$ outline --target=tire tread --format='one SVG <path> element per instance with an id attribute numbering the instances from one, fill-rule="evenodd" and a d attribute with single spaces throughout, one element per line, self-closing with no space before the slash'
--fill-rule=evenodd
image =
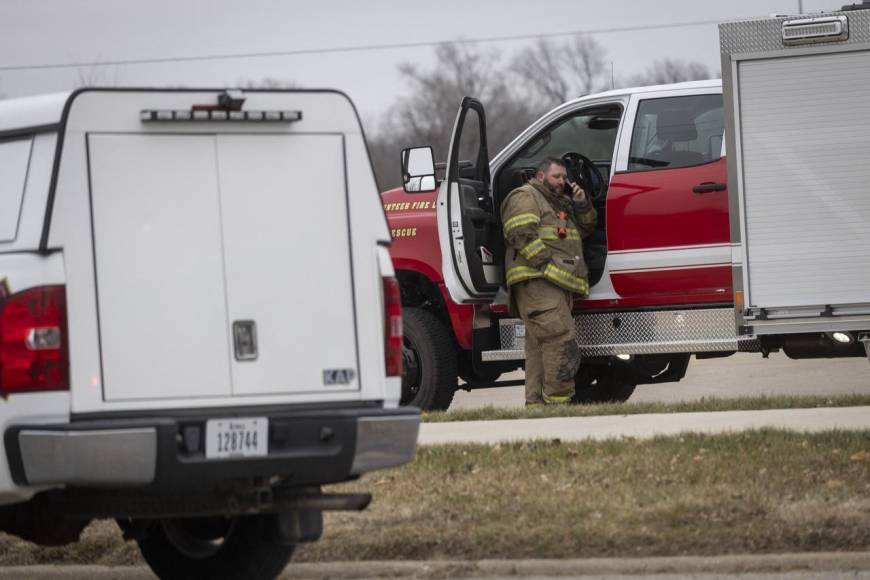
<path id="1" fill-rule="evenodd" d="M 407 307 L 402 309 L 405 336 L 417 347 L 422 373 L 420 390 L 411 404 L 425 410 L 448 410 L 457 388 L 458 368 L 458 358 L 454 338 L 444 323 L 429 311 L 414 307 Z"/>
<path id="2" fill-rule="evenodd" d="M 295 546 L 276 543 L 274 515 L 255 515 L 251 516 L 238 516 L 237 527 L 229 536 L 219 551 L 212 556 L 202 559 L 195 559 L 179 551 L 168 538 L 158 522 L 151 526 L 147 535 L 137 541 L 143 557 L 156 575 L 163 580 L 268 580 L 278 577 L 291 559 Z"/>

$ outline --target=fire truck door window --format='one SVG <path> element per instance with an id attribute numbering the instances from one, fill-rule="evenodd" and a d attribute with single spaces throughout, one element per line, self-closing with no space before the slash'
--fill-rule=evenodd
<path id="1" fill-rule="evenodd" d="M 539 160 L 549 156 L 559 157 L 568 152 L 577 152 L 593 160 L 605 174 L 609 176 L 609 166 L 612 158 L 621 112 L 617 109 L 598 113 L 586 112 L 563 119 L 556 125 L 549 128 L 537 136 L 522 149 L 510 164 L 509 169 L 536 166 Z"/>
<path id="2" fill-rule="evenodd" d="M 459 178 L 477 179 L 478 170 L 480 147 L 480 118 L 476 110 L 470 109 L 464 119 L 459 146 Z M 488 159 L 483 162 L 488 164 Z"/>
<path id="3" fill-rule="evenodd" d="M 693 166 L 718 160 L 721 156 L 724 127 L 722 95 L 713 94 L 643 100 L 639 105 L 631 141 L 628 171 L 639 171 Z"/>
<path id="4" fill-rule="evenodd" d="M 600 171 L 606 185 L 611 172 L 611 164 L 620 120 L 622 115 L 621 108 L 614 106 L 592 110 L 587 109 L 561 119 L 538 134 L 521 149 L 508 164 L 501 169 L 496 179 L 496 201 L 500 202 L 511 190 L 521 185 L 534 176 L 537 163 L 545 157 L 559 157 L 569 152 L 579 153 L 591 159 Z"/>

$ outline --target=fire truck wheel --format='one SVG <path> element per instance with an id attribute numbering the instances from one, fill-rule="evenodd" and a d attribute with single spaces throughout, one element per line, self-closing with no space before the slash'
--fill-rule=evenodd
<path id="1" fill-rule="evenodd" d="M 404 336 L 403 367 L 401 405 L 418 407 L 424 410 L 447 410 L 451 403 L 457 387 L 458 366 L 456 349 L 452 335 L 443 323 L 431 313 L 419 308 L 403 308 L 403 332 Z"/>
<path id="2" fill-rule="evenodd" d="M 277 577 L 286 566 L 294 551 L 294 545 L 285 545 L 277 542 L 274 515 L 250 515 L 231 517 L 205 517 L 159 520 L 152 524 L 145 536 L 137 540 L 143 557 L 158 577 L 165 579 L 215 578 L 238 579 L 268 579 Z"/>
<path id="3" fill-rule="evenodd" d="M 601 366 L 583 365 L 575 378 L 575 394 L 573 400 L 574 404 L 590 404 L 612 402 L 624 402 L 628 400 L 635 390 L 636 384 L 617 374 L 611 366 Z"/>

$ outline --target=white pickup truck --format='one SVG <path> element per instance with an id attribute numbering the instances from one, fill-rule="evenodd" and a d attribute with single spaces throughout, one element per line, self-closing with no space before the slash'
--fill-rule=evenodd
<path id="1" fill-rule="evenodd" d="M 391 238 L 377 192 L 359 119 L 350 100 L 336 91 L 83 90 L 74 93 L 0 101 L 0 433 L 0 529 L 38 543 L 56 545 L 74 541 L 92 518 L 114 518 L 160 577 L 272 578 L 282 570 L 297 543 L 319 539 L 324 509 L 364 509 L 368 494 L 323 494 L 320 485 L 348 480 L 368 471 L 405 464 L 414 457 L 419 421 L 417 409 L 399 408 L 402 344 L 399 294 L 387 248 Z"/>

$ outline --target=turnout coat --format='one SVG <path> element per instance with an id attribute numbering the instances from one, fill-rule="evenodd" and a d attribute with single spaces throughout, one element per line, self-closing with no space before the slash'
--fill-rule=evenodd
<path id="1" fill-rule="evenodd" d="M 551 192 L 545 184 L 534 178 L 526 184 L 510 192 L 501 204 L 501 216 L 506 243 L 505 272 L 508 287 L 523 281 L 538 278 L 543 278 L 559 287 L 584 297 L 589 295 L 588 271 L 584 261 L 582 240 L 594 231 L 597 220 L 597 212 L 589 201 L 577 202 L 567 195 Z"/>

